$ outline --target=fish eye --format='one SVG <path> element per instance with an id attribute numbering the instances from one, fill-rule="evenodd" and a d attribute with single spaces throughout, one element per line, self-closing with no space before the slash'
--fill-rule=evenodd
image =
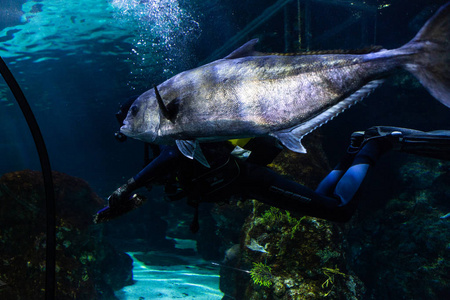
<path id="1" fill-rule="evenodd" d="M 131 106 L 130 110 L 133 117 L 136 116 L 137 112 L 138 114 L 139 108 L 139 107 L 135 105 Z"/>

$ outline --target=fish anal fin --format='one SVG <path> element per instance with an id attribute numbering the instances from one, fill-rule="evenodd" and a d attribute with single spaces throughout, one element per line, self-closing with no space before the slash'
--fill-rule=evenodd
<path id="1" fill-rule="evenodd" d="M 377 87 L 384 81 L 382 80 L 374 80 L 364 85 L 364 86 L 336 104 L 309 120 L 296 126 L 271 133 L 270 135 L 278 139 L 284 146 L 292 151 L 300 153 L 306 153 L 306 150 L 301 143 L 301 138 L 329 121 L 345 110 L 366 97 Z"/>
<path id="2" fill-rule="evenodd" d="M 194 159 L 196 160 L 203 165 L 208 168 L 210 168 L 210 166 L 202 151 L 198 141 L 194 140 L 176 140 L 176 144 L 181 153 L 185 156 L 190 159 Z"/>
<path id="3" fill-rule="evenodd" d="M 307 152 L 304 146 L 302 145 L 301 141 L 302 137 L 306 134 L 304 134 L 300 132 L 296 132 L 295 129 L 291 131 L 285 131 L 275 132 L 271 134 L 273 136 L 279 140 L 285 147 L 292 151 L 299 153 L 305 153 Z"/>

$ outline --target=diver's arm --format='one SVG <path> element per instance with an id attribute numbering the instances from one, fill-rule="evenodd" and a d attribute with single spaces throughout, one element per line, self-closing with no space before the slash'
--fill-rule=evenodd
<path id="1" fill-rule="evenodd" d="M 178 150 L 177 146 L 160 146 L 160 154 L 153 160 L 143 169 L 137 174 L 132 178 L 137 186 L 138 188 L 143 186 L 157 177 L 159 177 L 168 173 L 173 170 L 171 167 L 174 167 L 178 161 L 182 156 L 181 152 Z"/>
<path id="2" fill-rule="evenodd" d="M 110 195 L 108 199 L 109 203 L 109 206 L 114 206 L 122 201 L 127 199 L 133 191 L 144 186 L 156 178 L 167 174 L 178 161 L 181 156 L 181 154 L 176 146 L 161 146 L 161 153 L 136 175 L 128 180 L 126 184 L 125 184 L 120 187 Z"/>

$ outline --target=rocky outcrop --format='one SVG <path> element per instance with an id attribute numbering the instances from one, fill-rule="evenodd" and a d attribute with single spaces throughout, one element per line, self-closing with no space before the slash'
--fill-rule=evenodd
<path id="1" fill-rule="evenodd" d="M 132 259 L 124 253 L 119 253 L 102 239 L 101 227 L 92 225 L 92 215 L 104 202 L 90 188 L 85 181 L 57 172 L 52 172 L 55 188 L 57 214 L 56 219 L 56 299 L 115 299 L 113 291 L 132 283 Z M 44 205 L 45 200 L 42 173 L 27 170 L 5 174 L 0 179 L 0 279 L 2 283 L 0 299 L 38 299 L 44 297 L 45 283 L 46 223 Z"/>

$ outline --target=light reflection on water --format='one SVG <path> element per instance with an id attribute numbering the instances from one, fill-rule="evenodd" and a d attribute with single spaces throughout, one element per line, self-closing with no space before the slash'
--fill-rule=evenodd
<path id="1" fill-rule="evenodd" d="M 52 0 L 45 0 L 39 2 L 29 1 L 22 5 L 21 24 L 4 28 L 0 33 L 0 56 L 7 58 L 13 57 L 19 60 L 32 60 L 37 63 L 51 59 L 58 59 L 63 51 L 65 55 L 77 55 L 90 54 L 113 55 L 126 54 L 133 65 L 131 73 L 137 76 L 143 76 L 142 72 L 147 71 L 149 66 L 157 66 L 163 64 L 173 64 L 176 59 L 177 69 L 183 69 L 190 55 L 188 44 L 197 39 L 201 31 L 198 23 L 190 12 L 180 6 L 178 0 L 156 0 L 152 1 L 130 0 L 113 0 L 109 1 L 87 0 L 74 1 Z M 118 42 L 115 48 L 97 49 L 110 42 Z M 129 44 L 131 49 L 123 47 L 121 43 Z M 173 68 L 166 67 L 164 71 L 170 73 Z M 34 57 L 38 53 L 42 55 L 38 58 Z"/>

